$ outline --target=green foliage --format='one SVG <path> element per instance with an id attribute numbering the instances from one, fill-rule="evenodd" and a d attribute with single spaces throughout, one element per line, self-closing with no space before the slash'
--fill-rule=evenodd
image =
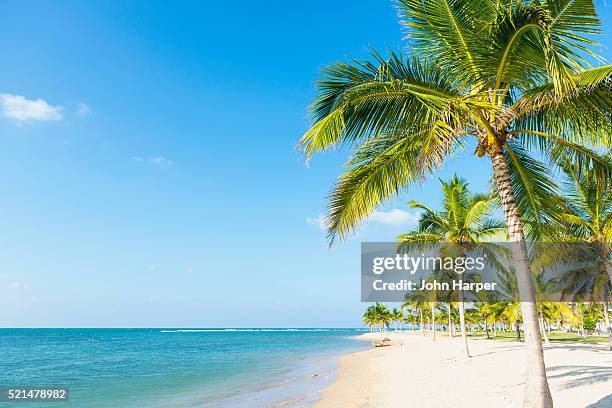
<path id="1" fill-rule="evenodd" d="M 511 168 L 512 184 L 531 239 L 538 239 L 554 229 L 556 221 L 548 216 L 558 189 L 540 158 L 555 166 L 571 163 L 580 175 L 592 171 L 602 180 L 612 176 L 612 165 L 606 153 L 611 147 L 612 66 L 591 67 L 586 60 L 598 59 L 592 48 L 601 26 L 592 0 L 498 2 L 487 0 L 399 0 L 397 6 L 410 46 L 410 55 L 390 51 L 386 57 L 374 51 L 369 59 L 335 63 L 323 69 L 310 110 L 311 125 L 298 144 L 306 156 L 342 145 L 349 146 L 353 153 L 330 195 L 327 223 L 329 240 L 344 239 L 377 207 L 388 199 L 416 186 L 441 167 L 446 159 L 462 152 L 469 140 L 476 142 L 479 157 L 503 151 Z"/>
<path id="2" fill-rule="evenodd" d="M 591 313 L 585 312 L 583 318 L 583 326 L 586 331 L 594 331 L 596 327 L 596 320 L 594 316 Z"/>
<path id="3" fill-rule="evenodd" d="M 419 244 L 446 242 L 471 243 L 489 240 L 499 236 L 504 237 L 506 232 L 504 223 L 492 216 L 494 205 L 494 200 L 491 196 L 471 193 L 468 188 L 469 184 L 455 175 L 452 179 L 447 182 L 440 180 L 443 195 L 441 211 L 434 211 L 426 205 L 415 200 L 410 201 L 410 207 L 422 210 L 416 229 L 398 237 L 398 246 L 400 250 Z"/>
<path id="4" fill-rule="evenodd" d="M 363 322 L 368 325 L 372 328 L 377 327 L 382 331 L 389 327 L 390 323 L 395 319 L 394 312 L 390 311 L 386 305 L 377 302 L 376 304 L 368 307 L 365 312 L 363 318 Z"/>

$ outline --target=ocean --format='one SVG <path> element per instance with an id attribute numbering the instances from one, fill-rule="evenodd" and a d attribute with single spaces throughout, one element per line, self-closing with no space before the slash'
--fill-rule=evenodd
<path id="1" fill-rule="evenodd" d="M 336 368 L 336 357 L 344 353 L 368 348 L 368 343 L 354 338 L 364 330 L 342 329 L 154 329 L 0 329 L 0 387 L 38 388 L 65 387 L 69 388 L 69 400 L 65 402 L 22 402 L 16 405 L 21 408 L 102 407 L 124 408 L 216 407 L 251 408 L 272 406 L 295 407 L 307 406 L 318 399 L 318 391 L 333 381 Z"/>

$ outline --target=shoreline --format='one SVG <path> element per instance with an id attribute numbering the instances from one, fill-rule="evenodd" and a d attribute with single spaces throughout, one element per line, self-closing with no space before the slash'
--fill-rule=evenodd
<path id="1" fill-rule="evenodd" d="M 405 406 L 407 400 L 417 400 L 422 407 L 521 407 L 525 366 L 524 343 L 469 338 L 469 346 L 472 357 L 468 360 L 463 355 L 460 338 L 450 339 L 442 334 L 435 342 L 429 337 L 424 337 L 418 332 L 386 333 L 392 341 L 389 347 L 374 348 L 345 354 L 338 359 L 339 366 L 335 381 L 320 392 L 321 399 L 312 406 L 318 408 L 332 408 L 340 406 L 348 408 L 369 407 L 391 408 Z M 582 407 L 597 408 L 612 407 L 612 352 L 608 351 L 606 344 L 581 343 L 553 343 L 545 346 L 545 358 L 550 387 L 556 408 L 569 408 Z M 360 338 L 369 341 L 382 338 L 377 334 L 364 333 Z"/>

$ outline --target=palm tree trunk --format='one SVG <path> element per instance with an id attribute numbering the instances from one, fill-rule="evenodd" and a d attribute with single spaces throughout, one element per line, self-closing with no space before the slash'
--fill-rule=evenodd
<path id="1" fill-rule="evenodd" d="M 516 274 L 519 291 L 522 298 L 521 307 L 525 331 L 526 355 L 527 359 L 523 408 L 551 408 L 553 403 L 546 375 L 543 348 L 539 332 L 539 326 L 535 301 L 535 293 L 524 234 L 517 203 L 512 189 L 509 171 L 500 145 L 491 155 L 495 181 L 498 189 L 508 230 L 510 240 L 513 244 L 513 257 L 516 269 Z"/>
<path id="2" fill-rule="evenodd" d="M 517 320 L 516 322 L 515 320 L 516 337 L 516 341 L 519 342 L 521 341 L 520 326 L 520 322 Z"/>
<path id="3" fill-rule="evenodd" d="M 451 303 L 447 303 L 448 307 L 448 328 L 449 336 L 452 340 L 453 338 L 452 324 L 451 313 Z"/>
<path id="4" fill-rule="evenodd" d="M 542 315 L 540 313 L 540 322 L 541 332 L 544 338 L 545 343 L 548 344 L 550 343 L 546 330 L 544 323 L 544 319 Z"/>
<path id="5" fill-rule="evenodd" d="M 463 290 L 459 290 L 458 295 L 458 303 L 460 322 L 460 327 L 463 345 L 464 345 L 464 353 L 469 360 L 470 356 L 468 345 L 466 329 L 465 316 L 464 303 Z"/>
<path id="6" fill-rule="evenodd" d="M 437 340 L 436 339 L 436 335 L 435 318 L 435 303 L 432 302 L 431 309 L 432 327 L 432 331 L 433 341 Z"/>
<path id="7" fill-rule="evenodd" d="M 425 330 L 424 323 L 423 312 L 421 308 L 420 310 L 420 326 L 422 334 L 425 338 Z"/>

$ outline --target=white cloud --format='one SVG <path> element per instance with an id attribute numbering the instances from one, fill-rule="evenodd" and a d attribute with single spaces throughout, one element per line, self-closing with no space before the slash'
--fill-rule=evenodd
<path id="1" fill-rule="evenodd" d="M 162 156 L 158 156 L 149 159 L 149 162 L 163 170 L 167 169 L 173 166 L 174 166 L 174 162 Z"/>
<path id="2" fill-rule="evenodd" d="M 92 113 L 91 109 L 90 108 L 87 104 L 83 103 L 78 103 L 77 106 L 76 116 L 86 116 Z"/>
<path id="3" fill-rule="evenodd" d="M 19 288 L 21 285 L 21 283 L 17 281 L 16 281 L 12 283 L 11 286 L 13 288 Z"/>
<path id="4" fill-rule="evenodd" d="M 419 219 L 419 215 L 408 212 L 396 208 L 390 210 L 386 212 L 382 211 L 374 211 L 368 219 L 368 221 L 381 223 L 382 224 L 394 226 L 408 226 L 415 225 Z"/>
<path id="5" fill-rule="evenodd" d="M 417 222 L 419 218 L 419 213 L 412 213 L 395 208 L 388 211 L 374 211 L 368 218 L 364 224 L 377 223 L 395 227 L 399 227 L 414 226 Z M 305 220 L 308 224 L 316 226 L 323 231 L 327 230 L 325 222 L 325 217 L 322 213 L 315 217 L 309 217 Z"/>
<path id="6" fill-rule="evenodd" d="M 162 170 L 166 170 L 174 166 L 174 162 L 162 156 L 151 157 L 149 158 L 144 158 L 140 156 L 133 156 L 132 159 L 137 162 L 150 164 Z"/>
<path id="7" fill-rule="evenodd" d="M 4 93 L 0 94 L 0 106 L 4 116 L 15 120 L 19 123 L 39 121 L 61 121 L 63 117 L 62 111 L 64 109 L 60 106 L 54 106 L 50 105 L 43 99 L 30 100 L 22 96 Z"/>
<path id="8" fill-rule="evenodd" d="M 308 224 L 316 226 L 323 231 L 326 231 L 325 217 L 323 214 L 319 214 L 318 216 L 314 218 L 313 217 L 309 217 L 305 220 Z"/>

